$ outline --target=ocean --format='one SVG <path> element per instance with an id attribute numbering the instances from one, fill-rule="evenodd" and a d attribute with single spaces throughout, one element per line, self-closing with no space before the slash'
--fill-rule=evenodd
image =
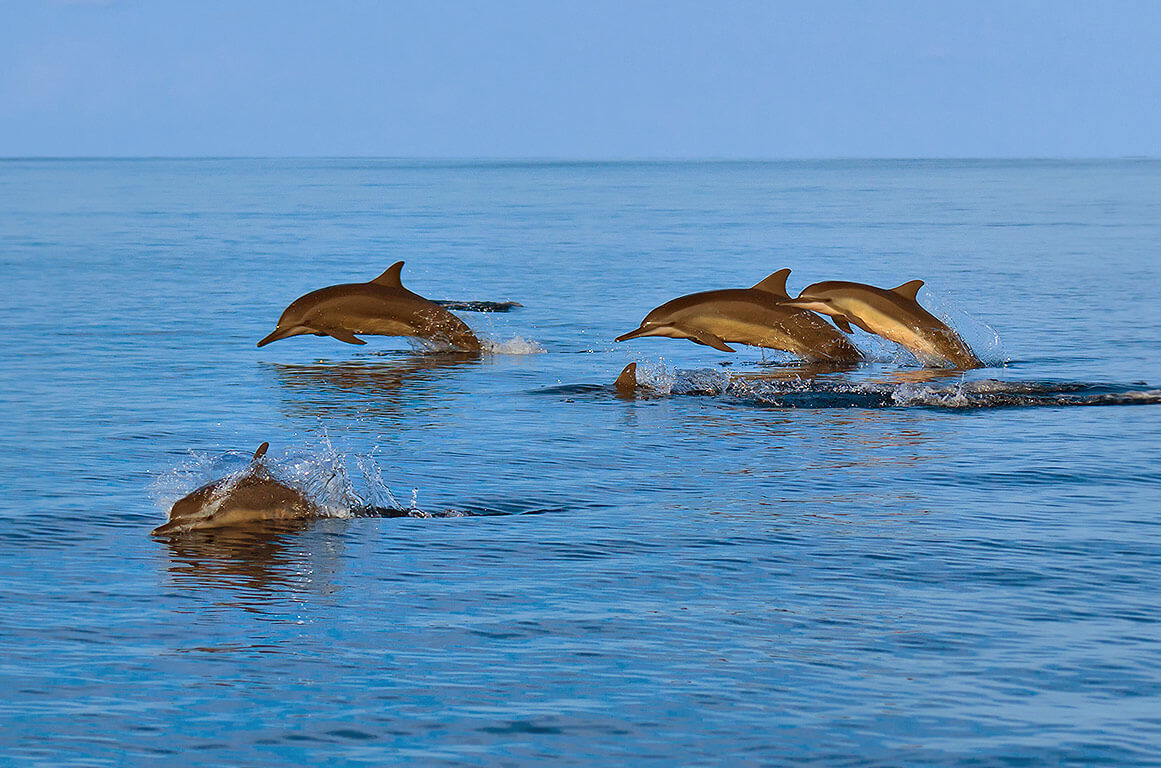
<path id="1" fill-rule="evenodd" d="M 343 159 L 0 160 L 0 413 L 0 687 L 0 764 L 58 766 L 189 765 L 1161 766 L 1161 161 L 524 162 Z M 787 266 L 791 293 L 829 278 L 890 286 L 921 278 L 920 303 L 955 326 L 986 364 L 971 372 L 926 370 L 898 346 L 855 330 L 868 363 L 822 372 L 769 349 L 726 353 L 673 338 L 613 342 L 662 302 L 693 291 L 748 286 Z M 256 349 L 289 301 L 317 287 L 369 280 L 400 259 L 404 286 L 431 299 L 520 303 L 508 312 L 459 313 L 487 344 L 483 355 L 446 354 L 402 338 L 368 337 L 366 347 L 306 335 Z M 325 502 L 332 515 L 284 533 L 150 537 L 178 496 L 239 469 L 265 440 L 275 472 Z M 611 384 L 627 363 L 638 362 L 638 394 L 620 397 Z M 398 511 L 394 518 L 344 514 L 360 503 Z"/>

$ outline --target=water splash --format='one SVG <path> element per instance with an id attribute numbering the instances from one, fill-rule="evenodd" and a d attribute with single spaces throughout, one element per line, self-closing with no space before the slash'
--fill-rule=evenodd
<path id="1" fill-rule="evenodd" d="M 543 346 L 534 340 L 516 336 L 505 340 L 486 339 L 482 340 L 483 351 L 493 354 L 518 355 L 544 354 L 546 350 Z"/>

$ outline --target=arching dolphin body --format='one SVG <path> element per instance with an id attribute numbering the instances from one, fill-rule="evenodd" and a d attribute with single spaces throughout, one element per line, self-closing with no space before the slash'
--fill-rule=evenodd
<path id="1" fill-rule="evenodd" d="M 226 527 L 258 522 L 298 520 L 319 515 L 319 507 L 300 492 L 276 480 L 261 461 L 268 447 L 265 441 L 256 451 L 249 467 L 241 477 L 220 479 L 199 488 L 176 502 L 171 509 L 168 522 L 152 531 L 153 536 Z"/>
<path id="2" fill-rule="evenodd" d="M 683 338 L 727 352 L 734 352 L 727 342 L 784 350 L 810 360 L 857 361 L 863 356 L 846 338 L 827 323 L 811 313 L 785 303 L 789 298 L 785 286 L 790 269 L 782 269 L 750 288 L 721 290 L 691 294 L 674 299 L 652 310 L 637 329 L 616 338 L 617 342 L 644 336 Z"/>
<path id="3" fill-rule="evenodd" d="M 816 283 L 805 288 L 789 305 L 815 311 L 830 316 L 839 327 L 849 333 L 852 325 L 900 344 L 908 349 L 927 365 L 934 367 L 978 368 L 983 364 L 964 341 L 949 327 L 918 304 L 916 296 L 924 281 L 914 280 L 890 290 L 853 282 L 831 281 Z"/>
<path id="4" fill-rule="evenodd" d="M 481 349 L 479 340 L 465 323 L 446 309 L 402 287 L 400 275 L 404 262 L 400 260 L 371 282 L 330 286 L 309 293 L 293 301 L 282 314 L 274 331 L 257 343 L 258 348 L 281 339 L 303 334 L 326 335 L 351 344 L 366 344 L 354 334 L 419 337 L 445 343 L 465 351 L 477 351 Z"/>

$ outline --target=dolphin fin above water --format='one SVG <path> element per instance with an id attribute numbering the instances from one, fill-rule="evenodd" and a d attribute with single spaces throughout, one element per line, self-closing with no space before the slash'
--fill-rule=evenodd
<path id="1" fill-rule="evenodd" d="M 788 300 L 790 297 L 787 291 L 786 285 L 788 277 L 791 271 L 789 268 L 783 268 L 773 273 L 763 280 L 752 286 L 751 290 L 763 291 Z"/>
<path id="2" fill-rule="evenodd" d="M 614 387 L 617 392 L 621 394 L 630 394 L 636 391 L 637 387 L 636 371 L 637 367 L 637 363 L 633 362 L 626 365 L 614 383 Z"/>
<path id="3" fill-rule="evenodd" d="M 381 285 L 390 288 L 403 289 L 401 278 L 401 272 L 404 265 L 404 261 L 398 261 L 390 266 L 381 274 L 369 282 L 371 284 Z"/>
<path id="4" fill-rule="evenodd" d="M 892 292 L 912 301 L 917 301 L 917 294 L 920 288 L 925 284 L 923 280 L 911 280 L 890 290 Z"/>

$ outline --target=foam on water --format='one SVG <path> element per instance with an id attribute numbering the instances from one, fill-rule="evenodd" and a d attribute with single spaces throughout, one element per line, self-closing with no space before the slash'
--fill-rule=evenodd
<path id="1" fill-rule="evenodd" d="M 546 349 L 537 341 L 518 336 L 502 340 L 492 339 L 482 339 L 483 351 L 493 354 L 516 355 L 532 355 L 545 353 Z"/>

